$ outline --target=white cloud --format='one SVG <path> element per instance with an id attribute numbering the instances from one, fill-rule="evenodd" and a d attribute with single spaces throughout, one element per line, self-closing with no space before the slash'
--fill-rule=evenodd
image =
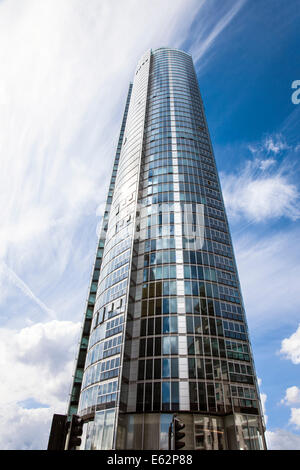
<path id="1" fill-rule="evenodd" d="M 291 405 L 300 403 L 300 390 L 297 386 L 293 386 L 286 389 L 286 394 L 284 398 L 281 402 L 282 404 Z"/>
<path id="2" fill-rule="evenodd" d="M 281 345 L 280 353 L 284 356 L 285 359 L 288 359 L 292 361 L 292 363 L 296 364 L 300 364 L 300 323 L 299 325 L 295 333 L 294 333 L 288 338 L 283 339 Z"/>
<path id="3" fill-rule="evenodd" d="M 38 323 L 17 331 L 0 328 L 0 365 L 2 377 L 0 416 L 0 449 L 35 449 L 45 448 L 49 435 L 52 413 L 65 413 L 74 367 L 75 352 L 79 335 L 80 323 L 53 320 L 47 323 Z M 37 407 L 30 409 L 23 404 L 28 400 L 37 403 Z M 43 404 L 39 408 L 38 403 Z"/>
<path id="4" fill-rule="evenodd" d="M 277 429 L 273 431 L 266 431 L 266 436 L 267 446 L 268 450 L 300 450 L 300 435 L 295 434 L 283 429 Z"/>
<path id="5" fill-rule="evenodd" d="M 292 405 L 295 405 L 300 404 L 300 389 L 296 386 L 291 386 L 286 389 L 286 393 L 284 399 L 281 400 L 281 404 L 288 405 L 286 406 L 291 406 L 289 424 L 293 426 L 296 430 L 300 429 L 300 408 L 297 408 Z"/>
<path id="6" fill-rule="evenodd" d="M 296 429 L 300 429 L 300 408 L 291 408 L 291 411 L 290 424 L 294 425 Z"/>
<path id="7" fill-rule="evenodd" d="M 224 199 L 229 218 L 234 221 L 241 218 L 245 218 L 252 222 L 258 222 L 285 217 L 294 220 L 300 218 L 299 197 L 299 191 L 295 184 L 291 182 L 291 176 L 281 168 L 272 172 L 267 172 L 276 162 L 272 159 L 255 159 L 247 162 L 240 172 L 233 174 L 220 173 Z"/>
<path id="8" fill-rule="evenodd" d="M 60 400 L 67 398 L 59 393 L 61 385 L 65 379 L 70 385 L 70 364 L 74 364 L 75 352 L 78 338 L 80 323 L 53 320 L 46 323 L 38 323 L 25 327 L 18 331 L 4 328 L 0 328 L 2 377 L 6 386 L 1 389 L 1 402 L 13 400 L 20 401 L 32 397 L 42 403 L 49 403 L 55 399 Z"/>
<path id="9" fill-rule="evenodd" d="M 49 437 L 49 433 L 53 414 L 57 413 L 57 409 L 49 408 L 25 409 L 18 405 L 14 404 L 9 404 L 0 408 L 1 423 L 0 426 L 0 446 L 1 450 L 45 450 L 47 447 Z M 62 414 L 66 411 L 65 410 L 61 410 Z"/>

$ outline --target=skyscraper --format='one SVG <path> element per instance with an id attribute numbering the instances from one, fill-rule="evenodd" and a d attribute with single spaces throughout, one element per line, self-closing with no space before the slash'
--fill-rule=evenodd
<path id="1" fill-rule="evenodd" d="M 132 83 L 129 88 L 90 288 L 68 412 L 69 416 L 79 414 L 84 420 L 81 449 L 168 449 L 169 427 L 175 414 L 185 425 L 184 449 L 265 449 L 264 427 L 253 360 L 237 270 L 217 171 L 200 92 L 191 56 L 176 49 L 161 48 L 147 52 L 138 63 Z"/>

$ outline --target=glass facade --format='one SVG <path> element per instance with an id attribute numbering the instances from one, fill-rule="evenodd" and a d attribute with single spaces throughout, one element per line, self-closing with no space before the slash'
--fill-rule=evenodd
<path id="1" fill-rule="evenodd" d="M 84 369 L 80 367 L 80 385 L 76 397 L 80 396 L 69 413 L 77 412 L 86 420 L 81 449 L 168 449 L 168 428 L 175 412 L 185 423 L 185 449 L 213 450 L 220 449 L 265 449 L 264 428 L 249 337 L 237 271 L 218 175 L 198 84 L 191 56 L 177 49 L 161 48 L 148 51 L 139 61 L 127 100 L 113 174 L 101 241 L 101 262 L 94 282 L 92 317 L 85 348 Z"/>

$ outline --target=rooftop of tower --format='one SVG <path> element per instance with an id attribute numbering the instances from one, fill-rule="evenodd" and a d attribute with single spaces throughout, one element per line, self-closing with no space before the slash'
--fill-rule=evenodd
<path id="1" fill-rule="evenodd" d="M 161 48 L 151 49 L 151 52 L 156 52 L 161 50 L 165 50 L 174 51 L 180 52 L 187 55 L 187 56 L 191 57 L 191 54 L 189 54 L 186 52 L 177 48 L 167 47 L 159 47 Z"/>

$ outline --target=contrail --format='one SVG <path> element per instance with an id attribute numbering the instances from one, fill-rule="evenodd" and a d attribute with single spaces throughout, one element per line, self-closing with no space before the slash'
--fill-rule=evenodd
<path id="1" fill-rule="evenodd" d="M 206 38 L 201 38 L 201 42 L 200 40 L 193 49 L 192 52 L 195 64 L 199 60 L 210 47 L 215 40 L 219 35 L 227 26 L 232 20 L 243 6 L 246 0 L 238 0 L 234 5 L 227 13 L 224 17 L 221 18 Z"/>
<path id="2" fill-rule="evenodd" d="M 5 262 L 1 262 L 0 269 L 2 271 L 7 275 L 14 285 L 16 285 L 24 294 L 35 302 L 42 310 L 46 312 L 48 316 L 52 319 L 56 319 L 56 313 L 51 309 L 50 309 L 38 298 L 36 296 L 32 291 L 17 275 Z"/>

